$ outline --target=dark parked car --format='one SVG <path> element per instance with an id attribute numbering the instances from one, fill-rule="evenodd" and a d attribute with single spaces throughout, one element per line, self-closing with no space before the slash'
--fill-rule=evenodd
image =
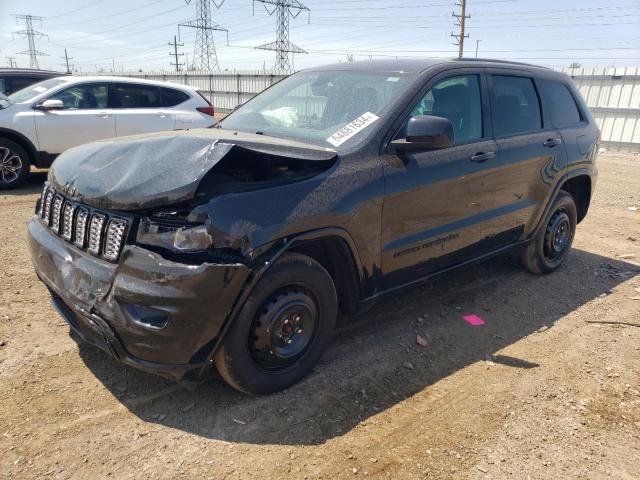
<path id="1" fill-rule="evenodd" d="M 15 92 L 31 85 L 47 79 L 61 76 L 66 74 L 59 72 L 44 70 L 9 68 L 0 69 L 0 94 L 9 95 Z"/>
<path id="2" fill-rule="evenodd" d="M 28 230 L 33 263 L 40 279 L 50 288 L 55 305 L 77 333 L 125 363 L 182 381 L 201 381 L 214 364 L 227 383 L 244 392 L 267 393 L 286 388 L 307 375 L 331 339 L 338 311 L 354 312 L 400 289 L 435 275 L 516 248 L 522 249 L 525 268 L 538 275 L 557 270 L 567 257 L 578 222 L 585 218 L 594 189 L 599 130 L 569 77 L 537 66 L 486 60 L 359 61 L 311 69 L 290 76 L 243 105 L 212 129 L 163 133 L 98 142 L 70 149 L 55 161 Z"/>

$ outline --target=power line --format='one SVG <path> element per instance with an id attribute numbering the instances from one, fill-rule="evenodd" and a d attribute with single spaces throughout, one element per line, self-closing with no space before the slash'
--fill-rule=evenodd
<path id="1" fill-rule="evenodd" d="M 30 68 L 35 69 L 39 69 L 37 57 L 48 55 L 45 53 L 37 50 L 35 44 L 35 38 L 47 37 L 47 35 L 33 29 L 33 20 L 39 21 L 42 24 L 43 17 L 30 15 L 13 15 L 16 17 L 16 21 L 20 20 L 24 20 L 26 29 L 16 31 L 13 33 L 23 38 L 27 38 L 28 42 L 28 50 L 17 53 L 31 56 L 30 57 Z"/>
<path id="2" fill-rule="evenodd" d="M 196 0 L 196 4 L 197 18 L 178 25 L 180 26 L 196 29 L 196 39 L 193 60 L 193 66 L 198 69 L 206 71 L 220 71 L 213 34 L 213 31 L 226 31 L 228 36 L 228 30 L 212 21 L 211 8 L 211 3 L 218 9 L 224 4 L 224 0 L 218 4 L 213 0 Z M 185 0 L 188 5 L 192 0 Z"/>
<path id="3" fill-rule="evenodd" d="M 86 23 L 90 23 L 96 21 L 104 22 L 104 19 L 122 15 L 135 11 L 147 8 L 153 5 L 163 2 L 168 0 L 155 0 L 137 7 L 117 12 L 107 15 L 103 15 L 96 17 L 69 23 L 62 24 L 60 25 L 65 27 L 77 25 L 86 25 Z M 58 26 L 59 24 L 54 24 L 54 26 Z"/>
<path id="4" fill-rule="evenodd" d="M 184 63 L 179 62 L 179 58 L 180 56 L 184 56 L 184 53 L 178 53 L 178 46 L 184 46 L 184 44 L 182 43 L 178 43 L 177 38 L 174 34 L 174 38 L 173 42 L 169 42 L 169 45 L 174 47 L 174 51 L 173 53 L 169 53 L 170 56 L 174 56 L 175 60 L 175 63 L 170 63 L 171 65 L 176 67 L 176 71 L 180 71 L 180 67 L 184 65 Z"/>
<path id="5" fill-rule="evenodd" d="M 296 53 L 307 53 L 306 51 L 289 41 L 289 22 L 290 18 L 296 18 L 303 11 L 307 11 L 310 16 L 310 9 L 298 0 L 254 0 L 254 6 L 256 1 L 262 4 L 270 16 L 277 13 L 277 26 L 276 41 L 255 47 L 257 49 L 275 51 L 276 55 L 275 69 L 286 72 L 291 71 L 293 63 L 293 55 Z M 274 6 L 271 11 L 267 6 L 268 5 Z M 290 63 L 289 58 L 290 52 L 292 57 Z"/>
<path id="6" fill-rule="evenodd" d="M 82 10 L 86 9 L 104 1 L 105 0 L 96 0 L 98 1 L 93 1 L 93 2 L 73 10 L 68 11 L 49 17 L 49 19 L 52 19 L 62 17 L 67 17 L 67 16 Z"/>

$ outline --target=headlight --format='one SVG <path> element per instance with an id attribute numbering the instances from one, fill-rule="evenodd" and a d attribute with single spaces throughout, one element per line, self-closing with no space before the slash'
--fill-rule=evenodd
<path id="1" fill-rule="evenodd" d="M 140 223 L 137 234 L 137 243 L 144 245 L 164 248 L 177 251 L 194 252 L 206 250 L 212 246 L 212 239 L 205 225 L 185 225 L 157 222 L 148 218 L 143 218 Z"/>

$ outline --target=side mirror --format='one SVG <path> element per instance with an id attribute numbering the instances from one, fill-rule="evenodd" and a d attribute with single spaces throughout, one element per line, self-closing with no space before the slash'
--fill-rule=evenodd
<path id="1" fill-rule="evenodd" d="M 426 116 L 416 116 L 410 119 L 407 125 L 407 133 L 405 139 L 394 140 L 391 144 L 396 152 L 418 152 L 448 148 L 454 146 L 454 135 L 453 126 L 448 119 L 442 117 Z"/>
<path id="2" fill-rule="evenodd" d="M 53 110 L 59 110 L 64 108 L 64 104 L 62 100 L 56 99 L 48 99 L 43 102 L 36 107 L 40 109 L 46 111 Z"/>

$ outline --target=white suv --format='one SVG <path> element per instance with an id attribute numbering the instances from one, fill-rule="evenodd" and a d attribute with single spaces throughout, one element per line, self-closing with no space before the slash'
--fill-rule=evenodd
<path id="1" fill-rule="evenodd" d="M 208 127 L 214 125 L 213 106 L 193 87 L 163 82 L 106 76 L 102 77 L 83 77 L 65 76 L 46 80 L 28 87 L 9 96 L 0 98 L 0 189 L 14 188 L 26 180 L 31 165 L 41 168 L 48 168 L 56 156 L 71 147 L 97 140 L 151 132 Z"/>

